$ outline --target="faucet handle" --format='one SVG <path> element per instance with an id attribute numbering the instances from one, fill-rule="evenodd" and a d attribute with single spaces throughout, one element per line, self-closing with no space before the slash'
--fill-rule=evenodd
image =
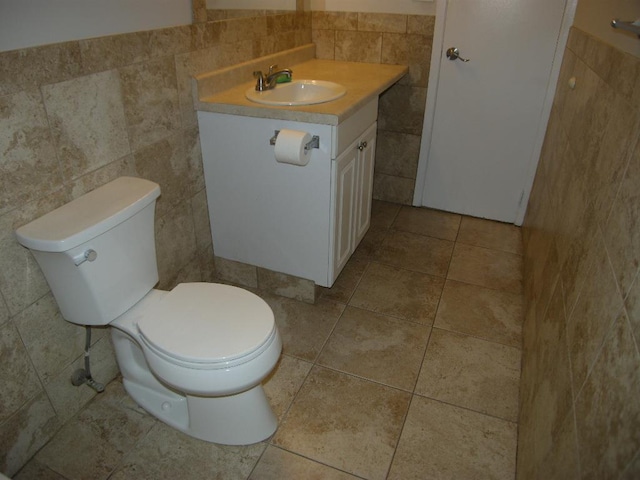
<path id="1" fill-rule="evenodd" d="M 270 75 L 274 73 L 278 68 L 278 65 L 276 64 L 272 64 L 274 65 L 270 65 L 268 75 Z"/>
<path id="2" fill-rule="evenodd" d="M 262 72 L 262 71 L 258 70 L 253 72 L 253 77 L 257 79 L 257 82 L 255 88 L 256 91 L 263 91 L 265 88 L 265 77 Z"/>

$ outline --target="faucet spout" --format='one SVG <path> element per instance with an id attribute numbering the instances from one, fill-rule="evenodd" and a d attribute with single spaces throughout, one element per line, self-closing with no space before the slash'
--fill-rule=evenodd
<path id="1" fill-rule="evenodd" d="M 291 79 L 293 73 L 291 69 L 284 69 L 268 74 L 265 79 L 265 83 L 267 84 L 267 88 L 270 89 L 275 87 L 277 83 L 277 79 L 282 76 L 286 76 L 287 78 Z"/>
<path id="2" fill-rule="evenodd" d="M 287 68 L 279 70 L 274 72 L 274 67 L 277 68 L 277 66 L 271 66 L 267 75 L 264 74 L 260 71 L 256 71 L 252 73 L 257 80 L 255 91 L 262 91 L 272 89 L 276 86 L 278 78 L 285 76 L 290 79 L 292 78 L 293 72 L 292 70 Z"/>

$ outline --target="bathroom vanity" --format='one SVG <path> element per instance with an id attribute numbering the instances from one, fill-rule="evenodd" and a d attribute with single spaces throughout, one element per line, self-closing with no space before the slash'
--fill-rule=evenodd
<path id="1" fill-rule="evenodd" d="M 218 91 L 211 89 L 212 77 L 207 75 L 198 77 L 197 108 L 210 219 L 216 256 L 311 280 L 321 286 L 331 286 L 368 229 L 370 223 L 379 94 L 401 78 L 408 71 L 405 66 L 350 63 L 302 58 L 300 63 L 286 64 L 286 59 L 263 58 L 238 67 L 242 73 L 267 67 L 276 62 L 293 70 L 295 78 L 333 81 L 345 86 L 348 92 L 340 99 L 322 104 L 282 107 L 257 104 L 245 99 L 245 93 L 253 84 L 250 75 L 238 85 Z M 301 131 L 319 137 L 318 148 L 311 148 L 308 163 L 303 166 L 277 162 L 270 139 L 282 129 Z M 225 71 L 222 76 L 233 77 L 233 72 Z M 304 46 L 294 52 L 300 54 Z"/>

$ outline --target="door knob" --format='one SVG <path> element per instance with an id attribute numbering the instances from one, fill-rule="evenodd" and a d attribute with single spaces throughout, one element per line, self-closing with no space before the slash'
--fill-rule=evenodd
<path id="1" fill-rule="evenodd" d="M 469 62 L 470 60 L 461 57 L 458 48 L 454 47 L 451 47 L 447 49 L 446 54 L 447 58 L 452 61 L 458 59 L 464 62 Z"/>

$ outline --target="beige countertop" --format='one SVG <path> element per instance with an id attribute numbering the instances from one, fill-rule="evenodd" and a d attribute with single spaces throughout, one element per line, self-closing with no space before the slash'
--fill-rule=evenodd
<path id="1" fill-rule="evenodd" d="M 331 81 L 344 85 L 348 91 L 344 96 L 336 100 L 322 104 L 298 106 L 277 106 L 263 105 L 252 102 L 245 97 L 246 90 L 255 86 L 255 80 L 250 79 L 234 87 L 209 96 L 195 99 L 196 110 L 263 118 L 268 118 L 322 124 L 337 125 L 345 120 L 363 106 L 403 77 L 408 71 L 407 66 L 347 62 L 313 59 L 293 65 L 285 65 L 292 69 L 294 80 L 302 79 L 325 80 Z"/>

